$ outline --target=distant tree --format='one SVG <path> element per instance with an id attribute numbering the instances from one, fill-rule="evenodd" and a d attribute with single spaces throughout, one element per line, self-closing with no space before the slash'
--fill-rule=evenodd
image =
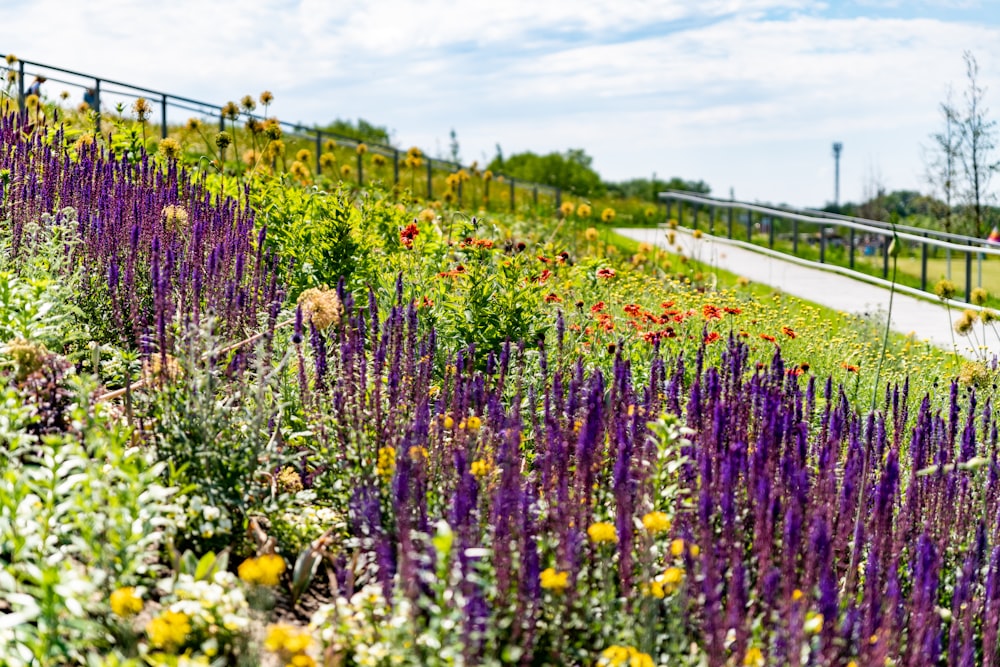
<path id="1" fill-rule="evenodd" d="M 963 55 L 966 66 L 967 87 L 964 93 L 964 105 L 957 127 L 960 139 L 960 156 L 965 182 L 964 197 L 967 211 L 972 220 L 976 236 L 983 236 L 987 205 L 990 199 L 989 184 L 992 175 L 1000 169 L 1000 162 L 996 161 L 994 155 L 997 145 L 997 122 L 988 117 L 989 111 L 985 106 L 985 90 L 978 82 L 979 70 L 976 58 L 967 50 Z"/>
<path id="2" fill-rule="evenodd" d="M 952 91 L 949 86 L 947 93 L 946 100 L 939 105 L 943 123 L 941 130 L 931 135 L 932 145 L 925 155 L 926 177 L 933 190 L 943 198 L 943 206 L 935 211 L 946 232 L 952 233 L 954 224 L 953 217 L 954 205 L 959 184 L 957 180 L 961 149 L 961 136 L 958 130 L 959 122 L 958 113 L 954 105 Z"/>
<path id="3" fill-rule="evenodd" d="M 458 163 L 461 163 L 460 154 L 460 146 L 457 137 L 456 131 L 453 127 L 450 131 L 450 143 L 449 145 L 451 162 Z"/>
<path id="4" fill-rule="evenodd" d="M 387 128 L 375 125 L 363 119 L 359 119 L 355 122 L 348 120 L 338 119 L 328 124 L 317 128 L 324 132 L 328 132 L 345 136 L 364 142 L 391 145 L 391 136 Z"/>
<path id="5" fill-rule="evenodd" d="M 581 149 L 571 149 L 563 153 L 550 153 L 542 156 L 529 152 L 510 155 L 504 160 L 500 154 L 487 166 L 491 171 L 522 180 L 553 186 L 578 196 L 599 196 L 604 194 L 605 189 L 600 177 L 592 167 L 592 158 Z"/>
<path id="6" fill-rule="evenodd" d="M 685 191 L 700 194 L 709 194 L 712 189 L 703 181 L 687 181 L 678 177 L 674 177 L 669 180 L 638 178 L 616 183 L 606 183 L 606 187 L 609 194 L 622 197 L 634 197 L 642 199 L 648 199 L 655 198 L 658 193 L 668 190 L 674 190 Z"/>

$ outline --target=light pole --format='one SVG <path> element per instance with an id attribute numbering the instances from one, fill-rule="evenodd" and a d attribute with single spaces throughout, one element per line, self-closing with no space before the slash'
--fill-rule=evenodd
<path id="1" fill-rule="evenodd" d="M 835 161 L 835 196 L 834 203 L 839 209 L 839 162 L 843 146 L 842 142 L 833 142 L 833 154 Z"/>

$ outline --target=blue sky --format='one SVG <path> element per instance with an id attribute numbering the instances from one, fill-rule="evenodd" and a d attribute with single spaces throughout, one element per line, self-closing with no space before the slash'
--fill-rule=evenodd
<path id="1" fill-rule="evenodd" d="M 64 0 L 6 0 L 0 6 L 0 52 L 217 103 L 269 89 L 276 95 L 272 112 L 285 120 L 309 122 L 361 117 L 390 129 L 397 144 L 447 153 L 450 129 L 455 128 L 465 162 L 490 160 L 498 142 L 505 153 L 583 148 L 608 181 L 651 175 L 705 180 L 716 194 L 792 205 L 820 205 L 833 199 L 832 141 L 842 141 L 841 200 L 858 200 L 875 181 L 890 189 L 927 189 L 922 149 L 941 122 L 938 107 L 950 83 L 958 99 L 964 87 L 963 50 L 976 54 L 990 109 L 1000 116 L 1000 0 L 616 0 L 403 1 L 257 0 L 253 2 L 176 0 L 165 3 L 107 0 L 69 3 Z"/>

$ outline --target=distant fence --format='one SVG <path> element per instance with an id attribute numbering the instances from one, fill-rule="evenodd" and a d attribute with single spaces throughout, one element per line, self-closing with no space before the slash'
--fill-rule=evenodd
<path id="1" fill-rule="evenodd" d="M 158 106 L 160 138 L 167 138 L 171 110 L 180 110 L 218 120 L 220 131 L 224 130 L 226 118 L 223 113 L 223 106 L 58 67 L 20 59 L 8 65 L 4 54 L 0 54 L 0 68 L 4 73 L 5 88 L 0 88 L 0 95 L 14 93 L 19 109 L 24 110 L 28 77 L 44 76 L 48 82 L 58 83 L 85 91 L 92 90 L 94 102 L 93 107 L 99 128 L 101 114 L 111 103 L 146 98 L 154 107 Z M 333 139 L 351 148 L 364 143 L 372 154 L 381 154 L 393 166 L 393 183 L 400 184 L 400 163 L 406 159 L 407 151 L 392 146 L 360 140 L 354 137 L 287 122 L 279 121 L 285 134 L 315 143 L 316 165 L 319 165 L 325 139 Z M 538 206 L 540 193 L 552 197 L 556 209 L 562 204 L 562 194 L 560 188 L 520 180 L 502 173 L 495 173 L 494 188 L 502 192 L 507 189 L 511 211 L 516 207 L 516 191 L 527 192 L 534 204 Z M 435 198 L 433 176 L 435 171 L 453 173 L 469 168 L 455 162 L 430 157 L 424 152 L 421 157 L 426 166 L 426 192 L 428 201 Z M 357 177 L 359 186 L 365 184 L 362 157 L 359 153 L 357 160 Z M 242 113 L 244 117 L 264 121 L 265 117 Z M 457 189 L 457 199 L 461 204 L 462 186 L 459 182 Z M 16 82 L 8 79 L 8 72 L 15 72 Z M 485 196 L 489 196 L 489 181 L 485 186 Z"/>
<path id="2" fill-rule="evenodd" d="M 678 224 L 810 259 L 839 265 L 860 273 L 888 278 L 890 269 L 890 244 L 894 236 L 893 224 L 817 211 L 804 211 L 715 198 L 672 190 L 659 193 L 659 198 L 666 203 L 667 218 L 677 220 Z M 945 277 L 951 279 L 953 264 L 961 268 L 962 281 L 958 283 L 959 290 L 964 283 L 963 299 L 970 301 L 973 288 L 983 286 L 983 262 L 1000 257 L 1000 246 L 979 238 L 895 224 L 895 236 L 914 265 L 919 257 L 919 268 L 914 266 L 914 281 L 919 278 L 919 291 L 927 292 L 931 285 L 928 265 L 943 266 Z"/>

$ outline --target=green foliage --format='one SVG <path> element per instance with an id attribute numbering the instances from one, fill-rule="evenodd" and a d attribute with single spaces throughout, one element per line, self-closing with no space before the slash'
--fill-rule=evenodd
<path id="1" fill-rule="evenodd" d="M 658 193 L 668 190 L 686 191 L 699 194 L 709 194 L 712 189 L 703 181 L 687 181 L 679 177 L 674 177 L 667 181 L 656 179 L 637 178 L 617 183 L 607 183 L 608 195 L 623 197 L 629 197 L 657 201 Z"/>
<path id="2" fill-rule="evenodd" d="M 356 121 L 338 119 L 324 126 L 316 127 L 322 131 L 337 134 L 353 138 L 359 141 L 387 145 L 391 145 L 391 138 L 389 130 L 384 126 L 376 125 L 360 118 Z"/>
<path id="3" fill-rule="evenodd" d="M 370 259 L 370 245 L 358 232 L 362 214 L 354 206 L 347 191 L 342 189 L 332 193 L 313 188 L 296 188 L 281 179 L 271 179 L 262 182 L 252 190 L 251 201 L 258 214 L 258 223 L 267 226 L 267 244 L 281 259 L 280 269 L 286 282 L 289 297 L 296 298 L 303 290 L 324 285 L 334 287 L 342 277 L 353 287 L 364 283 Z"/>
<path id="4" fill-rule="evenodd" d="M 570 149 L 563 153 L 554 152 L 541 156 L 531 152 L 518 153 L 505 158 L 497 157 L 487 166 L 490 170 L 518 179 L 560 188 L 564 191 L 579 196 L 600 196 L 604 193 L 605 187 L 596 171 L 592 168 L 592 158 L 581 149 Z"/>
<path id="5" fill-rule="evenodd" d="M 6 665 L 81 663 L 87 650 L 107 648 L 108 595 L 119 586 L 135 586 L 153 581 L 160 570 L 155 557 L 157 543 L 170 535 L 174 508 L 168 503 L 173 491 L 159 484 L 162 464 L 153 464 L 145 451 L 132 447 L 130 429 L 112 419 L 106 407 L 88 404 L 87 396 L 94 388 L 82 381 L 75 386 L 75 406 L 71 413 L 76 432 L 35 438 L 28 430 L 32 419 L 20 395 L 11 387 L 4 389 L 0 412 L 0 558 L 0 598 L 10 603 L 11 613 L 0 616 L 0 662 Z"/>

